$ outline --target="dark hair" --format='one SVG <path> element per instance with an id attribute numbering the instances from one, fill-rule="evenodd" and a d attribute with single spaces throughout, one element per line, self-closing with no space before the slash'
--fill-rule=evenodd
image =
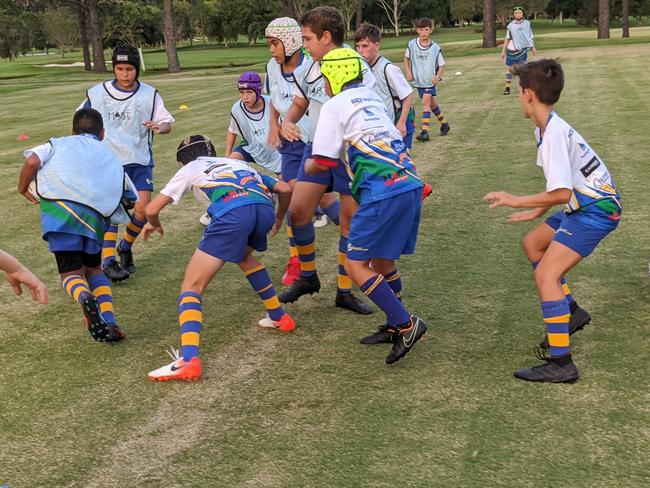
<path id="1" fill-rule="evenodd" d="M 415 21 L 415 27 L 418 28 L 423 28 L 428 27 L 433 28 L 433 23 L 432 19 L 428 18 L 420 18 Z"/>
<path id="2" fill-rule="evenodd" d="M 177 149 L 176 155 L 177 161 L 184 165 L 189 163 L 200 157 L 216 157 L 216 152 L 212 143 L 207 136 L 199 135 L 192 135 L 182 140 Z"/>
<path id="3" fill-rule="evenodd" d="M 300 20 L 300 24 L 311 29 L 316 35 L 319 40 L 325 31 L 329 31 L 331 35 L 333 43 L 340 47 L 343 43 L 346 30 L 346 25 L 343 16 L 339 10 L 330 6 L 320 6 L 312 9 L 303 14 Z"/>
<path id="4" fill-rule="evenodd" d="M 103 120 L 101 115 L 97 110 L 90 108 L 83 108 L 74 113 L 73 120 L 73 132 L 76 134 L 81 134 L 85 133 L 94 135 L 99 137 L 104 128 L 103 125 Z"/>
<path id="5" fill-rule="evenodd" d="M 370 42 L 377 43 L 381 41 L 381 33 L 380 29 L 376 26 L 367 22 L 363 22 L 356 31 L 355 36 L 355 42 L 360 42 L 367 38 Z"/>
<path id="6" fill-rule="evenodd" d="M 562 67 L 558 61 L 553 59 L 542 59 L 524 64 L 517 64 L 509 68 L 512 74 L 519 77 L 519 83 L 522 89 L 531 89 L 539 101 L 547 105 L 554 105 L 559 99 L 564 86 L 564 79 Z"/>

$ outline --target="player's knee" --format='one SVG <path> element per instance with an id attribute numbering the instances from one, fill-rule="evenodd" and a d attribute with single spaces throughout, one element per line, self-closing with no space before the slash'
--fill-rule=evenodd
<path id="1" fill-rule="evenodd" d="M 534 278 L 537 285 L 538 289 L 545 289 L 555 284 L 559 283 L 561 277 L 556 275 L 553 271 L 548 269 L 543 266 L 538 266 L 534 272 Z"/>
<path id="2" fill-rule="evenodd" d="M 310 222 L 313 215 L 313 211 L 306 206 L 300 202 L 295 202 L 292 200 L 289 210 L 291 216 L 292 226 L 302 226 L 307 224 Z"/>

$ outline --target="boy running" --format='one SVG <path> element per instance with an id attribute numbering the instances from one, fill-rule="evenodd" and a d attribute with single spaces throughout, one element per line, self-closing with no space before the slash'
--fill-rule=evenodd
<path id="1" fill-rule="evenodd" d="M 299 141 L 303 135 L 301 127 L 296 124 L 309 109 L 309 138 L 303 154 L 290 208 L 294 238 L 297 245 L 300 262 L 300 278 L 290 288 L 280 295 L 280 301 L 284 303 L 294 302 L 304 295 L 316 293 L 320 291 L 320 281 L 317 274 L 315 260 L 316 252 L 315 233 L 312 219 L 319 200 L 329 186 L 339 193 L 341 205 L 340 215 L 339 266 L 337 293 L 335 301 L 336 306 L 348 309 L 360 314 L 370 314 L 373 310 L 351 293 L 352 283 L 344 268 L 350 222 L 357 206 L 352 197 L 349 178 L 341 164 L 318 174 L 308 174 L 304 169 L 305 162 L 311 155 L 313 135 L 319 123 L 320 109 L 328 99 L 318 63 L 326 53 L 340 47 L 343 43 L 346 28 L 342 13 L 334 7 L 322 6 L 308 11 L 301 18 L 303 45 L 315 60 L 304 75 L 296 80 L 297 84 L 293 103 L 283 118 L 282 127 L 282 137 L 289 141 Z M 374 85 L 374 77 L 368 69 L 364 74 L 363 83 Z"/>
<path id="2" fill-rule="evenodd" d="M 301 28 L 297 21 L 288 17 L 281 17 L 270 22 L 265 31 L 271 56 L 266 68 L 266 92 L 271 96 L 271 120 L 269 138 L 269 144 L 279 149 L 282 159 L 282 179 L 294 188 L 296 183 L 306 145 L 310 138 L 310 126 L 308 114 L 304 114 L 296 123 L 300 131 L 300 138 L 290 141 L 281 137 L 281 123 L 294 101 L 297 81 L 305 76 L 312 63 L 310 56 L 301 49 L 303 42 Z M 291 285 L 300 278 L 300 263 L 289 214 L 287 214 L 287 231 L 289 239 L 290 259 L 282 279 L 282 285 Z M 335 224 L 339 225 L 339 201 L 333 193 L 325 192 L 319 202 L 325 218 L 332 220 Z"/>
<path id="3" fill-rule="evenodd" d="M 529 221 L 541 217 L 554 205 L 565 204 L 565 208 L 550 217 L 524 237 L 524 249 L 533 267 L 535 280 L 539 291 L 543 316 L 547 331 L 547 339 L 539 345 L 543 348 L 549 348 L 549 356 L 538 355 L 545 363 L 534 367 L 517 370 L 513 376 L 524 380 L 542 382 L 575 382 L 580 376 L 572 359 L 569 336 L 589 323 L 591 316 L 574 301 L 564 276 L 583 259 L 592 253 L 601 240 L 617 227 L 621 214 L 620 196 L 604 163 L 579 134 L 553 111 L 553 107 L 560 97 L 564 84 L 563 70 L 557 61 L 546 59 L 512 67 L 513 74 L 519 77 L 519 99 L 523 116 L 531 119 L 536 126 L 535 135 L 537 142 L 537 165 L 542 167 L 546 181 L 546 191 L 535 195 L 518 196 L 504 192 L 489 192 L 484 198 L 492 208 L 502 206 L 534 209 L 514 213 L 508 218 L 511 223 Z"/>
<path id="4" fill-rule="evenodd" d="M 372 90 L 362 85 L 364 64 L 358 53 L 347 47 L 328 52 L 323 56 L 320 67 L 328 95 L 333 97 L 322 106 L 319 123 L 314 139 L 312 157 L 306 162 L 306 171 L 315 173 L 324 172 L 340 165 L 344 166 L 352 181 L 351 191 L 359 206 L 351 222 L 345 266 L 350 277 L 371 300 L 386 314 L 387 328 L 395 337 L 391 351 L 386 358 L 386 363 L 391 364 L 403 357 L 426 332 L 427 327 L 423 320 L 409 313 L 398 298 L 401 291 L 401 281 L 390 279 L 399 275 L 394 262 L 403 254 L 411 254 L 415 251 L 421 206 L 422 183 L 406 154 L 401 135 L 387 115 L 383 100 Z M 342 154 L 344 163 L 339 160 Z"/>
<path id="5" fill-rule="evenodd" d="M 441 80 L 446 65 L 439 45 L 431 40 L 430 36 L 433 30 L 433 21 L 427 17 L 416 20 L 416 30 L 418 37 L 409 41 L 404 57 L 404 62 L 407 80 L 412 81 L 423 103 L 422 129 L 416 139 L 423 142 L 430 140 L 429 133 L 429 126 L 432 111 L 441 124 L 440 135 L 444 136 L 449 133 L 450 127 L 446 120 L 440 107 L 436 101 L 437 85 Z"/>
<path id="6" fill-rule="evenodd" d="M 49 249 L 55 256 L 63 288 L 68 295 L 81 305 L 89 332 L 92 338 L 100 342 L 118 342 L 126 336 L 116 323 L 113 308 L 111 286 L 101 267 L 101 251 L 104 236 L 110 221 L 128 221 L 128 216 L 121 206 L 125 177 L 121 163 L 107 146 L 101 142 L 104 132 L 101 114 L 92 109 L 81 109 L 74 114 L 72 136 L 51 139 L 48 143 L 25 151 L 26 160 L 20 174 L 18 189 L 30 202 L 40 205 L 43 240 L 47 240 Z M 33 196 L 27 188 L 35 177 L 39 200 Z"/>
<path id="7" fill-rule="evenodd" d="M 252 251 L 264 252 L 267 247 L 267 233 L 275 235 L 282 224 L 291 194 L 288 184 L 258 173 L 242 161 L 226 158 L 217 158 L 212 142 L 206 136 L 194 135 L 182 140 L 177 151 L 177 160 L 182 167 L 146 209 L 148 222 L 144 229 L 144 240 L 148 239 L 152 232 L 164 233 L 158 214 L 170 203 L 177 204 L 185 193 L 192 188 L 204 193 L 212 202 L 208 210 L 212 219 L 187 267 L 178 302 L 178 314 L 181 331 L 181 352 L 173 350 L 171 363 L 149 373 L 149 379 L 156 381 L 181 380 L 198 380 L 202 372 L 199 350 L 199 340 L 203 322 L 202 305 L 203 292 L 226 262 L 237 263 L 266 308 L 268 316 L 258 323 L 262 327 L 287 332 L 297 327 L 291 316 L 283 310 L 265 267 L 252 255 Z M 279 194 L 279 206 L 275 216 L 270 191 Z"/>
<path id="8" fill-rule="evenodd" d="M 115 79 L 98 84 L 88 90 L 86 99 L 79 108 L 93 108 L 102 114 L 106 129 L 105 142 L 123 164 L 125 171 L 136 187 L 139 198 L 130 221 L 116 251 L 118 225 L 111 225 L 105 235 L 102 257 L 104 273 L 113 281 L 120 281 L 126 279 L 136 270 L 132 253 L 132 246 L 146 222 L 145 209 L 150 200 L 153 189 L 153 168 L 152 143 L 154 134 L 165 134 L 170 132 L 174 118 L 165 108 L 162 98 L 156 89 L 139 80 L 140 58 L 138 50 L 132 45 L 119 45 L 113 50 L 112 60 Z M 116 259 L 116 252 L 120 257 L 120 263 Z"/>
<path id="9" fill-rule="evenodd" d="M 405 145 L 408 150 L 412 147 L 413 134 L 415 130 L 414 120 L 415 112 L 412 104 L 413 100 L 413 90 L 399 68 L 384 57 L 380 55 L 381 31 L 377 26 L 364 22 L 355 33 L 355 39 L 356 49 L 369 65 L 375 77 L 379 94 L 384 102 L 389 114 L 402 136 Z"/>
<path id="10" fill-rule="evenodd" d="M 513 76 L 509 68 L 517 64 L 526 62 L 528 49 L 532 49 L 533 57 L 537 52 L 534 46 L 534 38 L 531 27 L 530 22 L 524 18 L 524 12 L 523 7 L 517 6 L 513 10 L 514 20 L 507 25 L 506 33 L 501 54 L 501 59 L 505 61 L 506 67 L 506 81 L 503 95 L 509 95 Z"/>

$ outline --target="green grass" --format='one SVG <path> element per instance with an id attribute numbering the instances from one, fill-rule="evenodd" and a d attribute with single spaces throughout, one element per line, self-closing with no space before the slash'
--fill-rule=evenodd
<path id="1" fill-rule="evenodd" d="M 568 279 L 575 297 L 594 316 L 593 323 L 572 342 L 582 377 L 576 385 L 534 385 L 513 380 L 512 370 L 537 362 L 529 352 L 543 331 L 535 287 L 519 241 L 532 224 L 506 225 L 507 210 L 488 210 L 481 200 L 486 191 L 502 189 L 518 193 L 540 192 L 545 184 L 535 156 L 532 124 L 521 117 L 516 98 L 500 96 L 503 67 L 493 54 L 451 59 L 438 98 L 453 129 L 449 137 L 414 147 L 413 155 L 419 170 L 435 189 L 424 206 L 417 253 L 400 261 L 407 307 L 428 320 L 430 336 L 394 367 L 385 366 L 386 347 L 362 347 L 357 340 L 384 320 L 381 313 L 361 318 L 334 308 L 337 231 L 332 225 L 318 231 L 322 292 L 288 307 L 301 327 L 290 336 L 267 335 L 255 327 L 264 310 L 235 265 L 225 267 L 206 292 L 202 356 L 206 375 L 198 384 L 152 384 L 145 373 L 169 361 L 163 348 L 177 344 L 176 299 L 184 268 L 202 232 L 197 221 L 202 209 L 190 197 L 162 214 L 166 237 L 135 245 L 137 275 L 114 288 L 116 313 L 129 338 L 115 347 L 94 343 L 83 329 L 80 310 L 60 290 L 54 261 L 40 237 L 38 211 L 14 191 L 24 148 L 67 134 L 72 112 L 96 77 L 76 74 L 60 84 L 28 79 L 3 84 L 3 108 L 0 117 L 0 196 L 3 227 L 1 246 L 27 263 L 50 287 L 51 305 L 38 307 L 26 298 L 15 299 L 5 285 L 0 296 L 0 443 L 0 482 L 13 487 L 59 486 L 180 487 L 550 487 L 647 486 L 650 449 L 647 364 L 650 347 L 647 323 L 650 312 L 648 260 L 648 191 L 647 136 L 650 126 L 646 63 L 650 46 L 600 45 L 586 49 L 545 51 L 543 55 L 562 58 L 567 84 L 557 111 L 585 136 L 609 167 L 624 198 L 622 225 Z M 178 120 L 171 135 L 155 138 L 156 184 L 159 189 L 175 171 L 174 150 L 180 138 L 195 132 L 207 133 L 222 151 L 236 71 L 199 72 L 149 76 Z M 285 239 L 276 236 L 262 259 L 277 284 L 286 261 Z M 15 141 L 19 132 L 32 136 L 29 142 Z M 183 102 L 190 110 L 175 110 Z"/>

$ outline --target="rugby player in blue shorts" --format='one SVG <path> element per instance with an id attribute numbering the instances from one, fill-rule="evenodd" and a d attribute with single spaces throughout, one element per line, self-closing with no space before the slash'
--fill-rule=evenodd
<path id="1" fill-rule="evenodd" d="M 348 48 L 339 48 L 325 54 L 320 64 L 328 95 L 333 96 L 321 108 L 320 121 L 315 134 L 311 159 L 307 159 L 306 168 L 307 173 L 317 174 L 340 166 L 344 167 L 351 181 L 351 192 L 359 207 L 351 221 L 345 265 L 348 274 L 366 296 L 386 314 L 386 328 L 377 332 L 391 336 L 392 349 L 386 358 L 386 363 L 391 364 L 403 357 L 426 332 L 427 327 L 423 320 L 407 311 L 400 299 L 402 288 L 395 262 L 401 255 L 414 253 L 419 224 L 423 184 L 407 155 L 401 134 L 387 114 L 381 96 L 362 84 L 365 63 L 357 52 Z"/>
<path id="2" fill-rule="evenodd" d="M 554 214 L 525 236 L 523 244 L 525 252 L 533 267 L 535 279 L 539 292 L 547 336 L 539 346 L 549 350 L 548 356 L 539 351 L 538 356 L 544 363 L 537 366 L 517 370 L 513 376 L 524 380 L 542 382 L 575 382 L 579 377 L 579 372 L 572 359 L 569 336 L 589 323 L 591 316 L 574 301 L 564 276 L 592 252 L 603 239 L 618 226 L 622 210 L 620 196 L 604 163 L 586 142 L 583 137 L 554 112 L 553 106 L 559 100 L 564 84 L 563 70 L 556 60 L 543 59 L 526 64 L 518 64 L 512 67 L 513 74 L 519 77 L 519 99 L 523 115 L 534 122 L 537 145 L 537 165 L 542 167 L 547 182 L 545 191 L 534 195 L 518 196 L 501 191 L 488 193 L 483 199 L 490 202 L 490 208 L 501 206 L 533 209 L 514 213 L 508 218 L 509 223 L 530 221 L 542 217 L 553 205 L 564 204 L 566 208 Z"/>

